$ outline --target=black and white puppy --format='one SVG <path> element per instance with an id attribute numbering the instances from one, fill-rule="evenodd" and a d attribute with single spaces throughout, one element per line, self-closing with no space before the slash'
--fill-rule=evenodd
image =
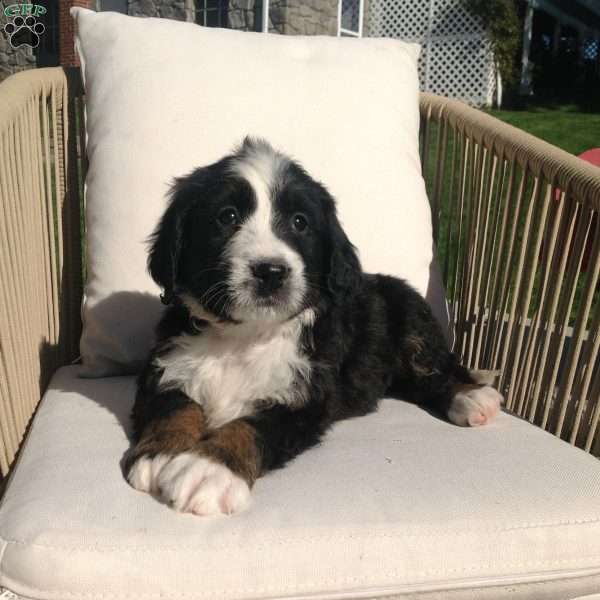
<path id="1" fill-rule="evenodd" d="M 175 181 L 169 206 L 152 237 L 148 264 L 151 275 L 164 290 L 163 301 L 169 305 L 157 330 L 158 342 L 139 381 L 133 416 L 136 443 L 124 460 L 126 478 L 134 488 L 154 494 L 177 510 L 204 515 L 237 512 L 247 505 L 254 480 L 316 444 L 334 421 L 374 412 L 381 397 L 396 397 L 416 402 L 461 426 L 483 425 L 497 413 L 502 398 L 498 392 L 464 368 L 450 352 L 426 301 L 402 279 L 363 273 L 355 249 L 338 223 L 334 201 L 323 185 L 312 179 L 298 164 L 260 140 L 247 139 L 235 153 Z"/>

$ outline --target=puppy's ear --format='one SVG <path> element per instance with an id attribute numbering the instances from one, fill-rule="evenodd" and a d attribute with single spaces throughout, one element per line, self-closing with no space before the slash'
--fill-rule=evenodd
<path id="1" fill-rule="evenodd" d="M 179 261 L 181 252 L 184 226 L 185 219 L 193 202 L 193 194 L 192 175 L 176 180 L 170 191 L 170 200 L 169 205 L 150 238 L 150 248 L 147 265 L 150 273 L 154 281 L 163 288 L 164 292 L 162 299 L 165 304 L 169 304 L 175 295 Z"/>
<path id="2" fill-rule="evenodd" d="M 334 298 L 341 300 L 345 297 L 352 295 L 356 292 L 361 280 L 362 271 L 359 259 L 355 248 L 340 225 L 334 206 L 329 214 L 329 268 L 327 280 L 327 285 Z"/>

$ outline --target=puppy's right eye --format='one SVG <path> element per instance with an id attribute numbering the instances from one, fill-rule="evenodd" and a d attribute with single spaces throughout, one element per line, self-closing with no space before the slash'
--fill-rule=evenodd
<path id="1" fill-rule="evenodd" d="M 229 226 L 236 225 L 239 221 L 239 216 L 236 210 L 230 206 L 226 208 L 222 209 L 218 215 L 218 220 L 221 225 L 225 226 Z"/>

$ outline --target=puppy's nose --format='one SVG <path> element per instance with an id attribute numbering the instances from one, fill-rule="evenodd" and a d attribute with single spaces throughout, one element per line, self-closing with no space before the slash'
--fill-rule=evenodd
<path id="1" fill-rule="evenodd" d="M 281 287 L 287 278 L 290 272 L 290 268 L 286 264 L 279 262 L 269 262 L 265 261 L 255 263 L 250 267 L 255 278 L 259 280 L 260 286 L 266 288 L 266 291 L 273 291 Z"/>

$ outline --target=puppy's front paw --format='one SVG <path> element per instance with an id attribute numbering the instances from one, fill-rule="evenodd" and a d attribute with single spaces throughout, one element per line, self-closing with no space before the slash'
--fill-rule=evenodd
<path id="1" fill-rule="evenodd" d="M 199 515 L 231 514 L 242 510 L 249 504 L 250 496 L 250 490 L 248 484 L 241 478 L 225 466 L 211 459 L 192 452 L 185 452 L 174 457 L 159 470 L 156 485 L 157 492 L 164 501 L 177 511 L 193 513 Z"/>
<path id="2" fill-rule="evenodd" d="M 152 458 L 146 455 L 142 455 L 133 462 L 129 468 L 126 477 L 131 486 L 140 491 L 150 493 L 154 493 L 158 490 L 157 483 L 157 478 L 162 469 L 172 458 L 170 455 L 163 454 L 159 454 Z"/>
<path id="3" fill-rule="evenodd" d="M 496 390 L 488 385 L 482 386 L 465 386 L 457 392 L 452 399 L 448 415 L 449 420 L 457 425 L 474 427 L 484 425 L 493 419 L 499 411 L 503 398 L 501 394 Z"/>
<path id="4" fill-rule="evenodd" d="M 138 490 L 158 496 L 171 507 L 180 512 L 188 512 L 200 515 L 230 514 L 242 511 L 250 502 L 250 489 L 246 482 L 223 465 L 208 458 L 192 452 L 186 452 L 173 456 L 160 454 L 152 458 L 142 454 L 131 466 L 127 474 L 127 479 L 131 486 Z"/>

